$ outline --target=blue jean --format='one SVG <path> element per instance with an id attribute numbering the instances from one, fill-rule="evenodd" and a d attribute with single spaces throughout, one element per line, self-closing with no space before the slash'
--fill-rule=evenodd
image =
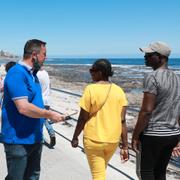
<path id="1" fill-rule="evenodd" d="M 39 180 L 40 174 L 40 165 L 42 149 L 42 144 L 40 143 L 36 143 L 38 144 L 26 145 L 8 144 L 4 144 L 5 152 L 6 153 L 7 169 L 8 173 L 5 179 L 6 180 Z"/>
<path id="2" fill-rule="evenodd" d="M 53 128 L 51 124 L 50 124 L 48 119 L 46 119 L 44 124 L 47 130 L 50 137 L 55 136 L 55 133 Z"/>
<path id="3" fill-rule="evenodd" d="M 55 133 L 53 128 L 51 124 L 50 124 L 48 119 L 45 119 L 45 124 L 44 124 L 47 130 L 50 137 L 53 136 L 55 136 Z M 48 110 L 50 109 L 50 106 L 45 105 L 45 107 L 44 108 Z"/>

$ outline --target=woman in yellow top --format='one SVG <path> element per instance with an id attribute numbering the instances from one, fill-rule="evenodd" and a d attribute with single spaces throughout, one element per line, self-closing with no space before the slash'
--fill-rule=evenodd
<path id="1" fill-rule="evenodd" d="M 121 160 L 126 161 L 129 159 L 128 150 L 127 134 L 127 130 L 125 118 L 127 102 L 125 94 L 121 88 L 115 84 L 109 81 L 109 76 L 113 75 L 111 64 L 108 60 L 104 59 L 99 59 L 91 66 L 90 73 L 94 83 L 89 85 L 85 88 L 84 93 L 79 103 L 81 108 L 80 113 L 75 131 L 73 137 L 71 144 L 73 148 L 78 146 L 78 137 L 83 129 L 84 134 L 83 139 L 84 149 L 87 156 L 93 179 L 94 180 L 105 180 L 105 172 L 108 162 L 114 153 L 121 141 Z"/>

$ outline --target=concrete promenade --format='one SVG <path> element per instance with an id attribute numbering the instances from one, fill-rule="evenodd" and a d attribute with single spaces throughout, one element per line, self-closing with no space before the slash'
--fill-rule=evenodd
<path id="1" fill-rule="evenodd" d="M 57 142 L 56 146 L 52 149 L 50 149 L 46 146 L 44 146 L 43 150 L 41 166 L 41 180 L 91 180 L 91 176 L 88 164 L 86 158 L 85 154 L 83 152 L 79 147 L 75 149 L 71 147 L 70 142 L 66 139 L 68 139 L 72 136 L 71 132 L 72 127 L 67 127 L 69 126 L 61 124 L 57 124 L 53 126 L 58 134 L 56 134 Z M 135 173 L 135 167 L 134 163 L 130 162 L 123 164 L 121 164 L 119 155 L 118 154 L 119 149 L 116 154 L 115 154 L 110 162 L 112 166 L 107 168 L 107 180 L 120 180 L 137 179 Z M 2 143 L 0 146 L 0 180 L 3 180 L 6 174 L 6 166 L 4 152 Z M 46 131 L 45 130 L 45 137 L 46 141 L 50 141 Z M 82 146 L 82 140 L 79 145 Z"/>

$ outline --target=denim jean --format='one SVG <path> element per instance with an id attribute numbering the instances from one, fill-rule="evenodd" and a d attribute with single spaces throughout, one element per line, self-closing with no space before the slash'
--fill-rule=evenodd
<path id="1" fill-rule="evenodd" d="M 46 119 L 44 124 L 47 130 L 50 137 L 55 136 L 55 134 L 54 130 L 52 126 L 49 122 L 50 121 Z"/>
<path id="2" fill-rule="evenodd" d="M 47 130 L 50 137 L 55 136 L 55 133 L 53 128 L 48 119 L 45 119 L 45 126 Z M 50 108 L 50 106 L 46 106 L 45 104 L 45 109 L 49 110 Z"/>
<path id="3" fill-rule="evenodd" d="M 42 144 L 40 143 L 36 143 L 38 144 L 26 145 L 8 144 L 4 144 L 5 154 L 6 152 L 7 169 L 8 173 L 5 179 L 6 180 L 39 180 L 40 174 L 40 165 L 42 149 Z"/>

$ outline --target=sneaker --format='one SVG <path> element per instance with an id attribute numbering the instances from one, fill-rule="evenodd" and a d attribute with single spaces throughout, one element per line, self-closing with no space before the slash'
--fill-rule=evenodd
<path id="1" fill-rule="evenodd" d="M 51 147 L 55 146 L 56 142 L 56 140 L 55 136 L 51 136 L 50 139 L 50 147 Z"/>

